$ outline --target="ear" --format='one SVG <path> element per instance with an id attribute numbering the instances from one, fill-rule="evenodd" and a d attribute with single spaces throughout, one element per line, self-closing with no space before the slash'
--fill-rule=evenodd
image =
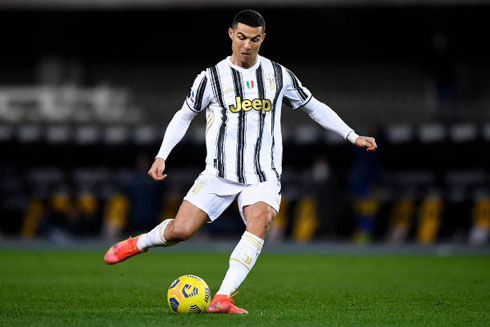
<path id="1" fill-rule="evenodd" d="M 233 30 L 230 26 L 230 28 L 228 28 L 228 32 L 230 39 L 233 39 Z"/>
<path id="2" fill-rule="evenodd" d="M 266 36 L 266 33 L 263 33 L 262 37 L 262 41 L 264 41 Z"/>

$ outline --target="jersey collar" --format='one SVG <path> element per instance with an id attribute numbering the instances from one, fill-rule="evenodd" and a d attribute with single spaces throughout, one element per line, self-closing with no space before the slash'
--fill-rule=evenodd
<path id="1" fill-rule="evenodd" d="M 226 59 L 227 63 L 233 68 L 239 71 L 244 72 L 248 72 L 256 70 L 259 66 L 261 62 L 261 58 L 263 58 L 259 55 L 257 55 L 257 60 L 255 64 L 251 67 L 246 69 L 236 65 L 231 62 L 231 56 L 228 56 Z"/>

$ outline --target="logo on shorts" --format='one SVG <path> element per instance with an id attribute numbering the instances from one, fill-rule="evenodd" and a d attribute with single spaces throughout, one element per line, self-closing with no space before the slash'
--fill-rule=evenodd
<path id="1" fill-rule="evenodd" d="M 204 182 L 199 182 L 201 183 L 195 184 L 195 185 L 191 191 L 192 194 L 196 195 L 200 192 L 202 188 L 205 184 Z"/>

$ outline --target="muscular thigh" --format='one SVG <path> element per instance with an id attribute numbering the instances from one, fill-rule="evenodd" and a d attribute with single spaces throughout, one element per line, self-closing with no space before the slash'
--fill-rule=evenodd
<path id="1" fill-rule="evenodd" d="M 269 181 L 262 183 L 251 185 L 245 188 L 240 194 L 238 198 L 238 204 L 241 216 L 245 223 L 247 221 L 244 207 L 245 208 L 249 207 L 248 213 L 249 217 L 252 212 L 257 212 L 257 209 L 272 208 L 274 217 L 276 216 L 279 211 L 281 198 L 281 186 L 280 182 L 276 181 Z M 254 206 L 260 203 L 268 204 L 268 208 L 261 205 Z M 255 210 L 251 210 L 252 207 Z"/>
<path id="2" fill-rule="evenodd" d="M 177 211 L 177 215 L 175 217 L 175 223 L 180 224 L 184 224 L 191 227 L 198 229 L 203 225 L 209 220 L 208 214 L 194 205 L 188 201 L 184 200 L 180 206 L 179 211 Z"/>
<path id="3" fill-rule="evenodd" d="M 203 211 L 189 202 L 184 200 L 180 207 L 176 216 L 173 221 L 170 222 L 165 230 L 164 235 L 165 240 L 172 242 L 179 242 L 184 241 L 188 239 L 194 235 L 203 225 L 208 219 L 207 214 Z"/>
<path id="4" fill-rule="evenodd" d="M 245 206 L 243 209 L 244 217 L 247 224 L 248 224 L 255 220 L 268 218 L 272 219 L 276 217 L 278 213 L 275 209 L 265 202 L 260 201 L 251 205 Z"/>

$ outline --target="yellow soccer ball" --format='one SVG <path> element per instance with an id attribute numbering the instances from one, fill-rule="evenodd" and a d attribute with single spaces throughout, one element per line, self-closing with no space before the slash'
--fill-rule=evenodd
<path id="1" fill-rule="evenodd" d="M 206 311 L 211 299 L 211 294 L 210 289 L 206 282 L 198 276 L 192 275 L 183 275 L 176 279 L 170 286 L 168 290 L 167 297 L 169 306 L 172 311 L 178 313 L 197 313 L 206 312 Z"/>

